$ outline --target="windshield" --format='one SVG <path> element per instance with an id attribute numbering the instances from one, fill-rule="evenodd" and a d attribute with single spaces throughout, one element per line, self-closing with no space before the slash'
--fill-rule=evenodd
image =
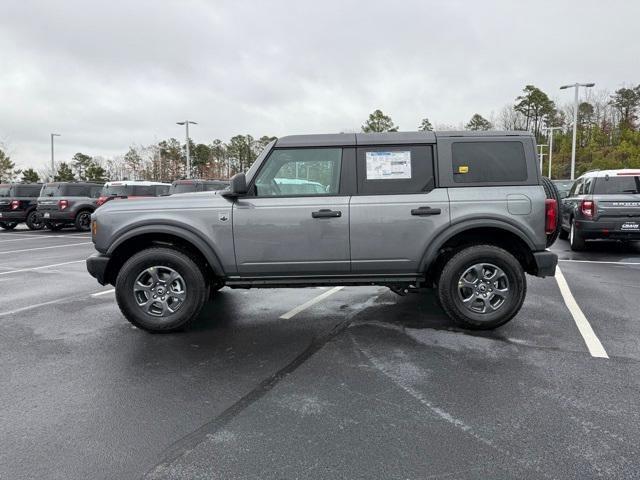
<path id="1" fill-rule="evenodd" d="M 41 196 L 45 197 L 49 197 L 58 196 L 60 193 L 60 189 L 62 185 L 52 184 L 54 185 L 46 185 L 43 189 L 41 195 Z"/>
<path id="2" fill-rule="evenodd" d="M 0 197 L 7 197 L 10 195 L 10 191 L 11 187 L 10 185 L 0 185 Z"/>
<path id="3" fill-rule="evenodd" d="M 106 186 L 102 189 L 101 194 L 103 196 L 125 196 L 131 194 L 131 188 L 126 185 L 109 185 L 111 186 Z"/>
<path id="4" fill-rule="evenodd" d="M 247 184 L 251 181 L 253 177 L 256 173 L 259 166 L 262 162 L 266 156 L 271 150 L 275 144 L 276 140 L 271 141 L 262 151 L 251 166 L 247 171 L 245 175 Z"/>
<path id="5" fill-rule="evenodd" d="M 594 194 L 640 194 L 640 176 L 630 176 L 611 176 L 599 177 L 596 182 L 595 187 Z"/>
<path id="6" fill-rule="evenodd" d="M 172 184 L 170 188 L 169 194 L 171 195 L 174 194 L 194 192 L 196 191 L 196 184 L 192 182 L 190 183 L 182 183 Z"/>
<path id="7" fill-rule="evenodd" d="M 565 181 L 553 181 L 560 194 L 561 198 L 563 198 L 567 197 L 570 190 L 574 183 L 573 181 L 569 180 Z"/>

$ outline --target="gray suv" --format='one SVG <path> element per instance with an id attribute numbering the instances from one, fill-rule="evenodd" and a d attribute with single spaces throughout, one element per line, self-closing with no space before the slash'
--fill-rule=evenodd
<path id="1" fill-rule="evenodd" d="M 103 187 L 101 183 L 81 182 L 52 182 L 44 185 L 37 203 L 37 214 L 47 228 L 53 231 L 59 230 L 66 226 L 74 226 L 79 231 L 89 231 L 90 227 L 91 215 L 97 207 L 97 202 Z"/>
<path id="2" fill-rule="evenodd" d="M 117 302 L 128 321 L 152 333 L 180 330 L 196 317 L 210 293 L 224 286 L 235 288 L 300 287 L 338 285 L 383 285 L 401 294 L 427 287 L 435 288 L 443 309 L 458 325 L 472 329 L 492 329 L 509 321 L 520 309 L 526 294 L 526 273 L 542 277 L 554 275 L 558 257 L 546 249 L 557 235 L 557 192 L 549 180 L 540 177 L 533 135 L 522 132 L 411 132 L 403 133 L 306 135 L 284 137 L 268 145 L 248 171 L 232 178 L 229 190 L 188 194 L 129 202 L 110 202 L 92 214 L 92 230 L 96 253 L 87 260 L 88 271 L 102 284 L 115 284 Z"/>
<path id="3" fill-rule="evenodd" d="M 560 238 L 569 239 L 572 250 L 584 250 L 586 240 L 616 240 L 627 242 L 640 240 L 640 170 L 623 169 L 619 170 L 594 171 L 588 172 L 576 180 L 567 197 L 562 200 L 561 227 Z"/>

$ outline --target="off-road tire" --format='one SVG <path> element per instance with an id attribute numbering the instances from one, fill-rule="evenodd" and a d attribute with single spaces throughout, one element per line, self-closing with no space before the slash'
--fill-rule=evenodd
<path id="1" fill-rule="evenodd" d="M 454 255 L 444 266 L 438 282 L 437 293 L 441 305 L 447 315 L 460 327 L 472 330 L 487 330 L 494 329 L 510 321 L 520 310 L 526 295 L 526 282 L 525 273 L 521 264 L 512 254 L 501 248 L 491 245 L 480 244 L 468 247 L 463 249 Z M 467 269 L 479 263 L 485 263 L 494 265 L 503 271 L 509 281 L 509 296 L 497 310 L 487 313 L 475 313 L 468 309 L 464 304 L 458 293 L 460 278 Z"/>
<path id="2" fill-rule="evenodd" d="M 44 226 L 43 221 L 39 217 L 36 211 L 32 210 L 27 216 L 25 223 L 30 230 L 42 230 Z"/>
<path id="3" fill-rule="evenodd" d="M 549 178 L 545 177 L 541 177 L 542 183 L 545 193 L 547 199 L 552 199 L 556 200 L 557 210 L 557 223 L 556 228 L 553 233 L 547 234 L 546 246 L 548 247 L 552 246 L 560 234 L 561 228 L 561 200 L 559 192 L 556 186 Z"/>
<path id="4" fill-rule="evenodd" d="M 193 259 L 184 253 L 170 248 L 158 248 L 154 247 L 139 252 L 134 255 L 123 265 L 118 274 L 116 282 L 116 300 L 124 316 L 135 326 L 151 333 L 164 333 L 173 332 L 185 329 L 198 315 L 208 297 L 208 287 L 202 271 Z M 134 283 L 140 274 L 149 267 L 168 267 L 180 274 L 186 285 L 186 294 L 184 302 L 176 311 L 163 317 L 159 317 L 148 314 L 139 307 L 133 292 Z"/>

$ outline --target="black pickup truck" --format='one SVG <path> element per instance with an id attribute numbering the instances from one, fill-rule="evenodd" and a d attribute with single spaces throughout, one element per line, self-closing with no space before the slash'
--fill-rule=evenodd
<path id="1" fill-rule="evenodd" d="M 12 230 L 20 223 L 25 222 L 30 230 L 39 230 L 43 228 L 43 224 L 36 213 L 37 199 L 42 188 L 42 184 L 36 183 L 26 184 L 15 183 L 11 184 L 0 184 L 0 228 L 7 230 Z"/>

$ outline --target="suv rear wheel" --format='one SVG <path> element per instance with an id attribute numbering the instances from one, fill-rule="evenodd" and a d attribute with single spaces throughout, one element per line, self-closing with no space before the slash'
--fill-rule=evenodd
<path id="1" fill-rule="evenodd" d="M 75 221 L 75 226 L 76 230 L 82 232 L 90 230 L 91 226 L 91 211 L 84 210 L 79 212 L 76 216 Z"/>
<path id="2" fill-rule="evenodd" d="M 570 225 L 569 240 L 571 250 L 575 251 L 579 251 L 584 250 L 585 246 L 585 242 L 581 234 L 578 230 L 575 225 L 575 221 L 572 217 Z"/>
<path id="3" fill-rule="evenodd" d="M 510 321 L 520 310 L 526 294 L 526 280 L 524 271 L 518 260 L 504 249 L 491 245 L 475 245 L 461 250 L 446 263 L 440 275 L 437 294 L 443 308 L 449 317 L 460 327 L 476 330 L 484 330 L 496 328 Z"/>
<path id="4" fill-rule="evenodd" d="M 116 280 L 116 300 L 123 314 L 133 325 L 152 333 L 172 332 L 183 329 L 198 315 L 208 296 L 206 281 L 201 270 L 193 259 L 181 252 L 168 248 L 150 248 L 135 254 L 122 267 Z"/>
<path id="5" fill-rule="evenodd" d="M 26 223 L 27 227 L 31 230 L 40 230 L 45 226 L 42 220 L 35 210 L 32 210 L 28 215 L 26 219 Z"/>

